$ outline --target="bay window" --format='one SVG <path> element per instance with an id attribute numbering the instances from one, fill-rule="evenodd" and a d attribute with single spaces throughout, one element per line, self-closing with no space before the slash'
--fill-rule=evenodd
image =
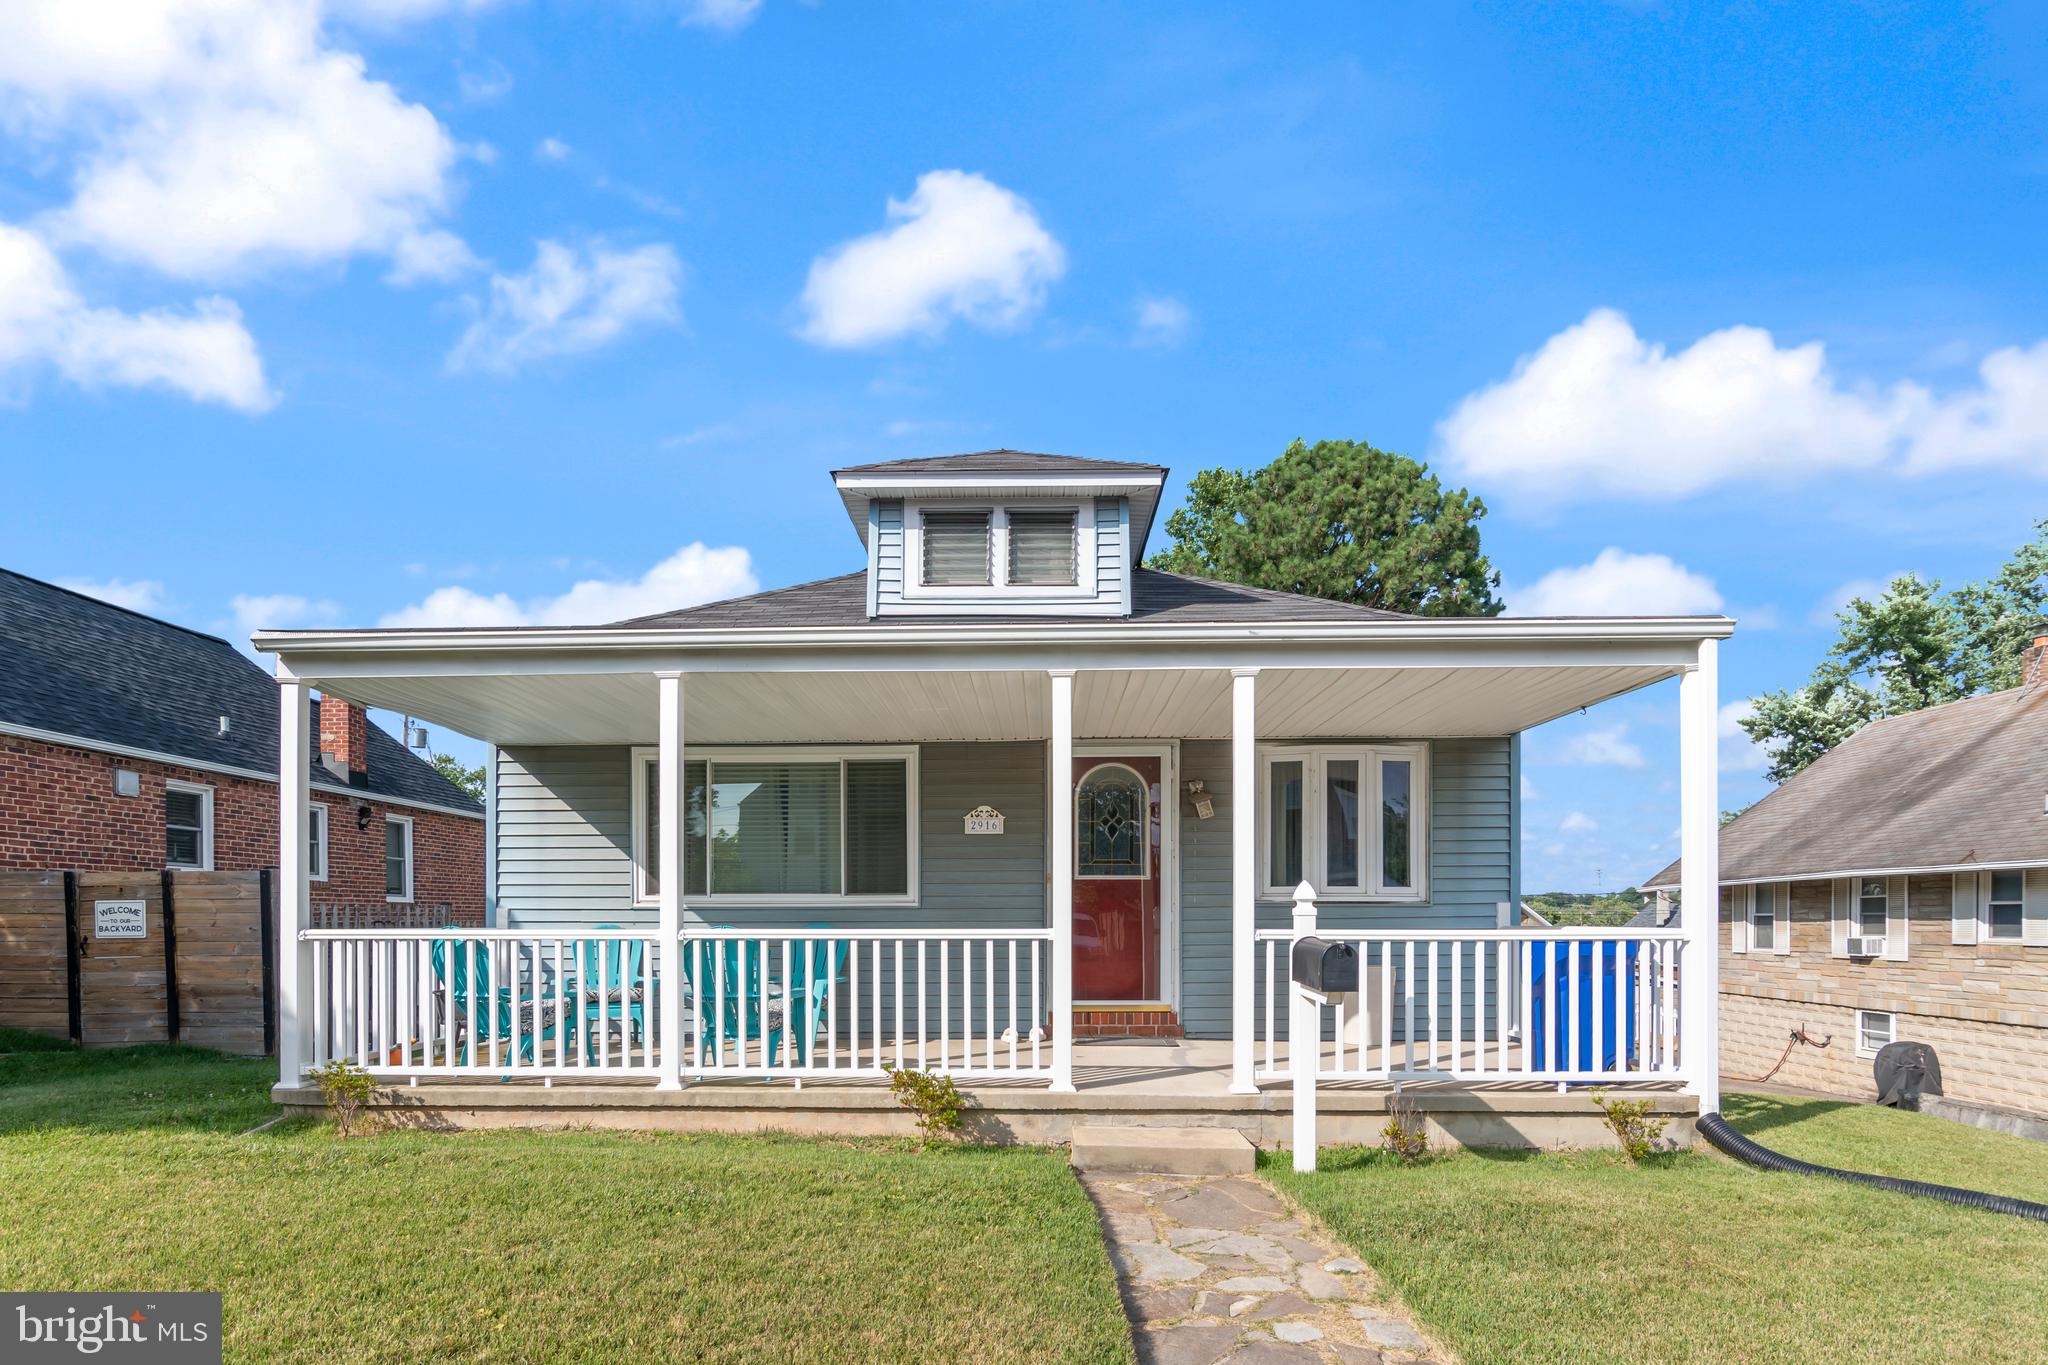
<path id="1" fill-rule="evenodd" d="M 914 900 L 916 754 L 913 749 L 782 749 L 685 751 L 682 895 L 712 902 L 771 904 L 828 901 L 902 903 Z M 655 903 L 665 871 L 659 864 L 660 795 L 658 752 L 644 748 L 633 753 L 633 852 L 636 902 Z"/>
<path id="2" fill-rule="evenodd" d="M 1291 895 L 1296 885 L 1306 879 L 1322 899 L 1425 899 L 1427 767 L 1427 746 L 1419 744 L 1277 747 L 1264 750 L 1261 757 L 1263 817 L 1259 822 L 1265 893 L 1270 897 Z"/>

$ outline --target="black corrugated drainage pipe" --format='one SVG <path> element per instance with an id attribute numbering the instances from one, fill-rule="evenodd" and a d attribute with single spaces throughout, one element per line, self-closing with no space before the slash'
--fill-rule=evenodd
<path id="1" fill-rule="evenodd" d="M 1810 1175 L 1826 1176 L 1960 1205 L 2048 1222 L 2048 1204 L 1930 1183 L 1821 1166 L 1779 1154 L 1756 1143 L 1730 1126 L 1717 1111 L 1698 1118 L 1695 1128 L 1718 1149 L 1739 1160 L 1762 1169 Z"/>

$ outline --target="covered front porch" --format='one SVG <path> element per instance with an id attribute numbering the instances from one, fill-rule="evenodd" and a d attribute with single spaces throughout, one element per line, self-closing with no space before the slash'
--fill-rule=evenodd
<path id="1" fill-rule="evenodd" d="M 308 691 L 316 688 L 485 738 L 495 746 L 489 794 L 491 927 L 479 930 L 313 929 L 307 916 L 304 767 L 287 762 L 281 792 L 280 1099 L 304 1101 L 306 1069 L 345 1056 L 394 1088 L 392 1105 L 447 1115 L 613 1114 L 659 1126 L 758 1122 L 762 1112 L 834 1114 L 840 1124 L 897 1121 L 881 1081 L 896 1067 L 954 1075 L 990 1120 L 1041 1137 L 1083 1112 L 1199 1113 L 1264 1133 L 1300 1058 L 1289 1042 L 1287 947 L 1307 933 L 1350 943 L 1362 964 L 1360 991 L 1316 1010 L 1326 1124 L 1381 1115 L 1392 1087 L 1496 1130 L 1523 1112 L 1592 1110 L 1565 1087 L 1594 1082 L 1657 1087 L 1685 1111 L 1715 1104 L 1713 925 L 1557 933 L 1516 928 L 1517 735 L 1534 724 L 1678 676 L 1687 877 L 1713 875 L 1716 623 L 1393 622 L 1375 628 L 1195 629 L 956 627 L 912 643 L 878 627 L 847 641 L 644 631 L 277 633 L 285 754 L 305 753 Z M 1089 1041 L 1075 1025 L 1089 1011 L 1163 1011 L 1190 1036 L 1143 1045 Z M 1129 771 L 1140 795 L 1106 829 L 1090 826 L 1091 779 L 1109 766 Z M 1117 857 L 1145 889 L 1127 915 L 1109 897 Z M 769 886 L 758 862 L 767 847 L 811 881 Z M 1104 962 L 1142 984 L 1105 997 Z M 893 822 L 873 793 L 901 794 Z"/>

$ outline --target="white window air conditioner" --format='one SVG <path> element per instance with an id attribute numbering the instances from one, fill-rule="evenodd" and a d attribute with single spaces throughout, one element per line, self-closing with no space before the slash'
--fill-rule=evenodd
<path id="1" fill-rule="evenodd" d="M 1852 936 L 1846 939 L 1846 955 L 1852 958 L 1882 958 L 1886 951 L 1886 939 L 1881 936 Z"/>

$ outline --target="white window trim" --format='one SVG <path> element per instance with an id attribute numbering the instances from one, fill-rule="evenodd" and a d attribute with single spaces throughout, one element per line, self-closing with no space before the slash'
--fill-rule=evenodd
<path id="1" fill-rule="evenodd" d="M 1861 1058 L 1874 1058 L 1884 1044 L 1872 1048 L 1866 1044 L 1866 1019 L 1880 1015 L 1888 1020 L 1886 1043 L 1898 1041 L 1898 1014 L 1894 1011 L 1857 1009 L 1855 1013 L 1855 1055 Z"/>
<path id="2" fill-rule="evenodd" d="M 1267 880 L 1272 867 L 1270 804 L 1273 763 L 1299 761 L 1303 764 L 1303 869 L 1307 880 L 1316 889 L 1318 901 L 1420 904 L 1429 901 L 1429 815 L 1432 793 L 1428 743 L 1320 744 L 1260 746 L 1257 751 L 1258 791 L 1253 805 L 1257 828 L 1257 850 L 1261 900 L 1289 900 L 1296 888 L 1273 885 Z M 1361 817 L 1361 878 L 1370 871 L 1370 886 L 1327 888 L 1321 882 L 1327 871 L 1323 839 L 1325 766 L 1330 759 L 1360 761 L 1361 802 L 1374 812 L 1370 821 Z M 1380 764 L 1387 758 L 1411 762 L 1411 866 L 1415 886 L 1389 890 L 1378 883 L 1384 866 L 1382 822 L 1378 817 L 1381 787 Z"/>
<path id="3" fill-rule="evenodd" d="M 318 871 L 308 873 L 308 881 L 323 882 L 329 879 L 331 851 L 329 807 L 324 802 L 309 802 L 308 807 L 309 819 L 317 822 Z"/>
<path id="4" fill-rule="evenodd" d="M 1778 956 L 1789 955 L 1791 951 L 1791 883 L 1778 882 L 1757 884 L 1743 888 L 1746 904 L 1744 942 L 1733 951 Z M 1762 887 L 1770 887 L 1771 910 L 1769 916 L 1773 929 L 1772 944 L 1767 947 L 1758 947 L 1756 932 L 1758 917 L 1757 891 Z"/>
<path id="5" fill-rule="evenodd" d="M 1074 881 L 1096 881 L 1122 883 L 1142 882 L 1150 879 L 1150 861 L 1153 850 L 1149 807 L 1151 786 L 1138 771 L 1128 764 L 1112 759 L 1105 759 L 1092 764 L 1074 785 L 1077 806 L 1080 787 L 1097 772 L 1105 768 L 1118 769 L 1127 774 L 1147 793 L 1145 818 L 1140 820 L 1140 866 L 1146 870 L 1143 876 L 1135 877 L 1106 874 L 1087 875 L 1076 870 Z M 1076 865 L 1078 870 L 1079 854 L 1078 810 L 1070 816 L 1076 823 Z M 1162 786 L 1161 803 L 1163 808 L 1167 794 Z"/>
<path id="6" fill-rule="evenodd" d="M 684 762 L 707 762 L 707 788 L 714 783 L 717 763 L 752 763 L 837 761 L 841 767 L 841 887 L 846 887 L 845 767 L 846 762 L 902 759 L 906 765 L 906 827 L 907 891 L 900 895 L 854 895 L 846 893 L 684 894 L 684 907 L 917 906 L 920 892 L 919 746 L 854 746 L 685 747 Z M 635 907 L 658 906 L 658 898 L 648 895 L 646 881 L 646 766 L 659 763 L 659 748 L 639 745 L 631 750 L 629 769 L 632 829 L 630 842 Z"/>
<path id="7" fill-rule="evenodd" d="M 1848 917 L 1850 937 L 1864 938 L 1877 937 L 1885 938 L 1889 945 L 1891 913 L 1890 878 L 1850 878 L 1850 900 Z M 1883 930 L 1877 934 L 1870 934 L 1865 927 L 1863 912 L 1864 895 L 1862 885 L 1863 880 L 1880 880 L 1885 884 Z"/>
<path id="8" fill-rule="evenodd" d="M 904 565 L 902 595 L 907 600 L 926 602 L 985 602 L 992 598 L 1028 600 L 1094 600 L 1099 593 L 1095 575 L 1097 551 L 1092 499 L 1021 499 L 991 502 L 964 500 L 906 503 L 904 515 Z M 1072 511 L 1075 519 L 1075 583 L 1071 585 L 1018 585 L 1009 583 L 1008 516 L 1011 509 Z M 970 585 L 932 585 L 923 581 L 923 516 L 927 507 L 936 511 L 988 511 L 990 515 L 989 546 L 991 583 Z"/>
<path id="9" fill-rule="evenodd" d="M 386 813 L 385 819 L 387 827 L 392 824 L 401 825 L 404 830 L 405 874 L 405 889 L 403 895 L 394 895 L 387 892 L 385 899 L 392 903 L 411 903 L 415 898 L 416 875 L 413 817 Z M 382 852 L 384 856 L 388 881 L 388 845 Z"/>
<path id="10" fill-rule="evenodd" d="M 2027 919 L 2028 879 L 2025 869 L 2008 870 L 2020 878 L 2020 922 L 2018 932 L 2013 934 L 1995 934 L 1992 910 L 1992 896 L 1996 873 L 1986 870 L 1979 874 L 1978 912 L 1979 916 L 1978 933 L 1979 943 L 2024 946 L 2027 942 Z M 1999 902 L 2007 905 L 2013 902 Z"/>
<path id="11" fill-rule="evenodd" d="M 210 785 L 175 779 L 165 779 L 165 792 L 180 791 L 195 794 L 200 798 L 200 858 L 196 864 L 172 863 L 166 855 L 165 866 L 181 870 L 212 871 L 214 866 L 214 788 Z M 164 830 L 168 830 L 168 806 L 166 801 L 164 813 Z"/>

